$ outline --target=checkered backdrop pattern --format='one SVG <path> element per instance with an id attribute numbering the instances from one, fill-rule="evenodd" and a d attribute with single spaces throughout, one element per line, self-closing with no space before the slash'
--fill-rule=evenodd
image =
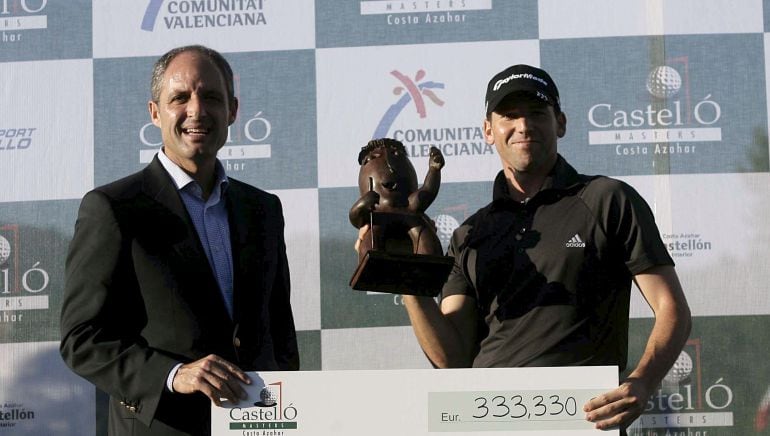
<path id="1" fill-rule="evenodd" d="M 430 146 L 440 146 L 446 158 L 441 192 L 429 211 L 445 244 L 457 224 L 491 199 L 491 181 L 501 164 L 482 136 L 483 95 L 487 79 L 511 63 L 543 65 L 559 83 L 569 128 L 558 149 L 581 173 L 613 175 L 632 184 L 652 206 L 663 238 L 673 256 L 694 315 L 694 328 L 686 349 L 630 434 L 651 435 L 685 429 L 717 435 L 767 433 L 762 422 L 770 399 L 766 351 L 770 346 L 769 268 L 770 162 L 768 158 L 768 62 L 770 1 L 690 0 L 316 0 L 0 0 L 0 249 L 0 414 L 0 434 L 102 434 L 105 421 L 104 396 L 63 367 L 57 348 L 64 261 L 80 198 L 89 189 L 141 169 L 160 148 L 160 134 L 148 118 L 149 70 L 156 57 L 175 46 L 200 42 L 223 52 L 234 67 L 241 108 L 220 156 L 230 176 L 276 193 L 283 200 L 296 321 L 304 370 L 429 368 L 412 335 L 400 296 L 354 292 L 347 285 L 358 260 L 352 248 L 356 232 L 346 219 L 347 210 L 358 197 L 356 153 L 370 138 L 388 136 L 404 142 L 421 179 Z M 649 308 L 636 292 L 631 307 L 630 367 L 641 353 L 652 322 Z"/>

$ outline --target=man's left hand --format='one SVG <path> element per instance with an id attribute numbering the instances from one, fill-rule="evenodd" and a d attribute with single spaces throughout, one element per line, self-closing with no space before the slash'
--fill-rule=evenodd
<path id="1" fill-rule="evenodd" d="M 592 399 L 584 405 L 583 410 L 586 414 L 586 420 L 595 423 L 595 428 L 600 429 L 620 428 L 624 429 L 640 416 L 644 409 L 650 396 L 651 392 L 640 379 L 628 378 L 617 388 Z"/>

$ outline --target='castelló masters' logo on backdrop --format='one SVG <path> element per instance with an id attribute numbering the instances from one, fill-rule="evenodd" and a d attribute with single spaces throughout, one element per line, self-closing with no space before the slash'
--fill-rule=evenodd
<path id="1" fill-rule="evenodd" d="M 628 429 L 629 436 L 663 436 L 667 435 L 708 436 L 710 428 L 734 427 L 734 414 L 731 410 L 734 406 L 734 392 L 722 376 L 712 380 L 704 380 L 702 364 L 702 344 L 700 339 L 690 339 L 687 344 L 657 390 L 648 401 L 645 410 L 638 420 Z"/>
<path id="2" fill-rule="evenodd" d="M 0 0 L 0 43 L 13 43 L 21 41 L 23 36 L 23 31 L 41 29 L 47 29 L 48 25 L 47 20 L 47 15 L 42 14 L 47 4 L 47 0 Z"/>
<path id="3" fill-rule="evenodd" d="M 465 11 L 482 10 L 492 10 L 492 0 L 421 0 L 417 1 L 411 0 L 368 0 L 360 2 L 360 15 L 384 15 L 388 25 L 409 25 L 451 23 L 463 23 L 466 19 Z"/>
<path id="4" fill-rule="evenodd" d="M 298 410 L 294 404 L 286 401 L 283 392 L 283 382 L 278 381 L 267 385 L 260 391 L 260 399 L 254 403 L 252 407 L 247 408 L 235 407 L 229 410 L 229 430 L 241 430 L 243 435 L 250 436 L 286 436 L 289 430 L 296 430 L 298 426 Z"/>
<path id="5" fill-rule="evenodd" d="M 25 321 L 25 311 L 49 308 L 49 298 L 46 291 L 50 282 L 49 274 L 42 266 L 40 260 L 28 265 L 21 265 L 19 252 L 20 245 L 19 226 L 15 224 L 0 225 L 0 324 Z"/>
<path id="6" fill-rule="evenodd" d="M 159 27 L 168 30 L 207 28 L 247 27 L 268 24 L 263 9 L 264 0 L 149 0 L 141 25 L 141 29 L 147 31 L 153 31 Z"/>
<path id="7" fill-rule="evenodd" d="M 414 79 L 396 69 L 389 73 L 398 80 L 398 84 L 393 90 L 393 94 L 398 97 L 397 101 L 388 108 L 376 127 L 373 138 L 389 137 L 402 142 L 411 157 L 427 157 L 431 146 L 439 148 L 445 156 L 459 156 L 493 154 L 492 147 L 485 143 L 483 133 L 480 127 L 455 126 L 435 127 L 425 127 L 419 121 L 428 118 L 429 102 L 438 107 L 442 107 L 445 103 L 433 90 L 438 89 L 444 89 L 444 83 L 425 80 L 426 72 L 420 68 L 415 74 Z M 393 129 L 394 122 L 410 106 L 418 116 L 418 124 Z"/>
<path id="8" fill-rule="evenodd" d="M 643 107 L 620 107 L 610 102 L 604 102 L 593 105 L 587 113 L 590 128 L 588 141 L 590 145 L 610 148 L 615 155 L 627 157 L 645 155 L 694 155 L 711 143 L 722 141 L 722 129 L 717 124 L 721 117 L 721 107 L 708 92 L 694 95 L 694 91 L 690 89 L 687 58 L 677 58 L 668 61 L 668 65 L 657 66 L 650 71 L 644 84 L 640 84 L 652 98 L 650 103 Z"/>

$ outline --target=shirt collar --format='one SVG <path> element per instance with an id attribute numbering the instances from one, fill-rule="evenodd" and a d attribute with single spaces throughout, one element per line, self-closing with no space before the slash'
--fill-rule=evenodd
<path id="1" fill-rule="evenodd" d="M 171 177 L 178 190 L 182 190 L 192 183 L 197 187 L 197 182 L 187 173 L 180 167 L 173 162 L 165 154 L 163 148 L 156 154 L 162 166 Z M 217 159 L 215 163 L 215 179 L 216 181 L 214 189 L 216 191 L 221 187 L 222 192 L 224 192 L 228 184 L 227 176 L 224 168 L 220 161 Z"/>
<path id="2" fill-rule="evenodd" d="M 546 178 L 539 192 L 534 196 L 536 197 L 542 192 L 548 190 L 566 190 L 582 182 L 576 170 L 560 155 L 557 155 L 557 161 Z M 501 201 L 506 202 L 512 200 L 504 171 L 501 170 L 496 177 L 493 188 L 493 202 Z"/>

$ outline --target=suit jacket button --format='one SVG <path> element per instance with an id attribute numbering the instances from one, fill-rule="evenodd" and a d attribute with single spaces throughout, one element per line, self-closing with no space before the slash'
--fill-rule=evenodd
<path id="1" fill-rule="evenodd" d="M 233 340 L 233 344 L 235 347 L 239 347 L 241 346 L 241 342 L 239 338 L 237 337 L 236 336 Z"/>

